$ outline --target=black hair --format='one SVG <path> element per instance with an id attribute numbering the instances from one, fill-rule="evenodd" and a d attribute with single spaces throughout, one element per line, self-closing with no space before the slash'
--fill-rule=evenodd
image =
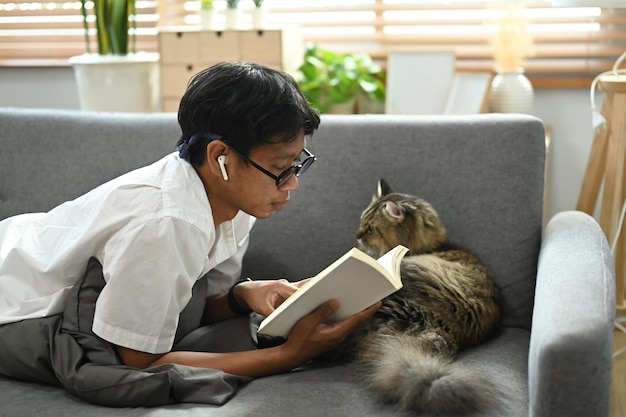
<path id="1" fill-rule="evenodd" d="M 320 121 L 319 115 L 305 99 L 293 77 L 284 72 L 272 69 L 263 65 L 251 63 L 229 63 L 223 62 L 202 70 L 191 79 L 180 103 L 178 115 L 178 120 L 182 133 L 177 143 L 179 145 L 189 140 L 192 136 L 212 133 L 219 135 L 237 150 L 247 156 L 253 147 L 263 144 L 280 143 L 289 143 L 295 139 L 303 129 L 305 135 L 310 135 L 318 128 Z M 201 166 L 206 161 L 206 145 L 211 139 L 207 137 L 190 146 L 187 158 L 194 166 Z"/>

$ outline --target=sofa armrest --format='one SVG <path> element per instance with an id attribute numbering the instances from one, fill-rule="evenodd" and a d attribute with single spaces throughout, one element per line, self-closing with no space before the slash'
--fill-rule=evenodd
<path id="1" fill-rule="evenodd" d="M 539 258 L 529 357 L 529 384 L 530 416 L 609 416 L 612 358 L 613 325 L 615 314 L 615 279 L 614 262 L 604 234 L 595 219 L 581 211 L 567 211 L 555 215 L 546 227 Z"/>

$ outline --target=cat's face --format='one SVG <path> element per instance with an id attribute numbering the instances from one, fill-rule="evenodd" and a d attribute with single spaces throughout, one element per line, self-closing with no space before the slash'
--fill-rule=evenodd
<path id="1" fill-rule="evenodd" d="M 378 193 L 361 215 L 361 224 L 357 232 L 358 247 L 375 257 L 380 256 L 400 244 L 409 248 L 412 254 L 417 254 L 432 251 L 438 247 L 444 242 L 446 233 L 437 213 L 430 204 L 423 200 L 413 196 L 392 192 L 385 182 L 381 180 Z"/>

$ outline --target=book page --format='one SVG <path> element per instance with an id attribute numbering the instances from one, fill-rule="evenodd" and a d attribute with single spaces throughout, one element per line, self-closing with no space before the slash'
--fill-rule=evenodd
<path id="1" fill-rule="evenodd" d="M 388 252 L 379 258 L 378 258 L 377 262 L 386 270 L 390 272 L 389 277 L 397 286 L 398 282 L 402 286 L 401 280 L 400 273 L 400 261 L 405 255 L 407 251 L 401 249 L 400 250 L 401 246 L 397 246 L 397 247 Z"/>

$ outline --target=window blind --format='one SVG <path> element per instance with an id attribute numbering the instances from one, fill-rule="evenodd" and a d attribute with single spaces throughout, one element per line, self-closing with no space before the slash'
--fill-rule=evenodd
<path id="1" fill-rule="evenodd" d="M 493 48 L 490 42 L 506 10 L 503 6 L 515 3 L 511 1 L 451 0 L 446 2 L 422 0 L 353 0 L 339 3 L 327 0 L 265 0 L 264 4 L 269 10 L 270 23 L 275 25 L 296 24 L 300 26 L 303 40 L 339 52 L 366 52 L 384 65 L 391 51 L 421 51 L 454 50 L 459 70 L 490 70 L 494 68 Z M 626 9 L 591 7 L 553 7 L 551 1 L 523 2 L 517 11 L 532 39 L 532 55 L 522 61 L 525 71 L 536 87 L 587 87 L 595 75 L 610 68 L 619 55 L 626 50 Z M 44 62 L 66 65 L 66 58 L 86 51 L 80 11 L 80 2 L 56 0 L 50 2 L 21 0 L 0 0 L 0 64 L 9 65 Z M 141 50 L 156 51 L 156 33 L 159 27 L 198 26 L 198 0 L 143 0 L 137 2 L 137 47 Z M 253 7 L 251 0 L 240 0 L 240 7 L 244 12 L 241 25 L 250 24 L 245 11 Z M 224 8 L 223 2 L 216 0 L 217 9 Z"/>
<path id="2" fill-rule="evenodd" d="M 67 58 L 87 52 L 85 35 L 80 1 L 66 0 L 0 0 L 0 65 L 7 66 L 56 65 L 68 65 Z M 137 14 L 136 44 L 137 50 L 157 51 L 156 38 L 158 20 L 156 0 L 138 0 L 136 4 Z M 89 37 L 92 51 L 97 52 L 97 44 L 93 13 L 93 1 L 87 1 L 89 12 Z"/>

